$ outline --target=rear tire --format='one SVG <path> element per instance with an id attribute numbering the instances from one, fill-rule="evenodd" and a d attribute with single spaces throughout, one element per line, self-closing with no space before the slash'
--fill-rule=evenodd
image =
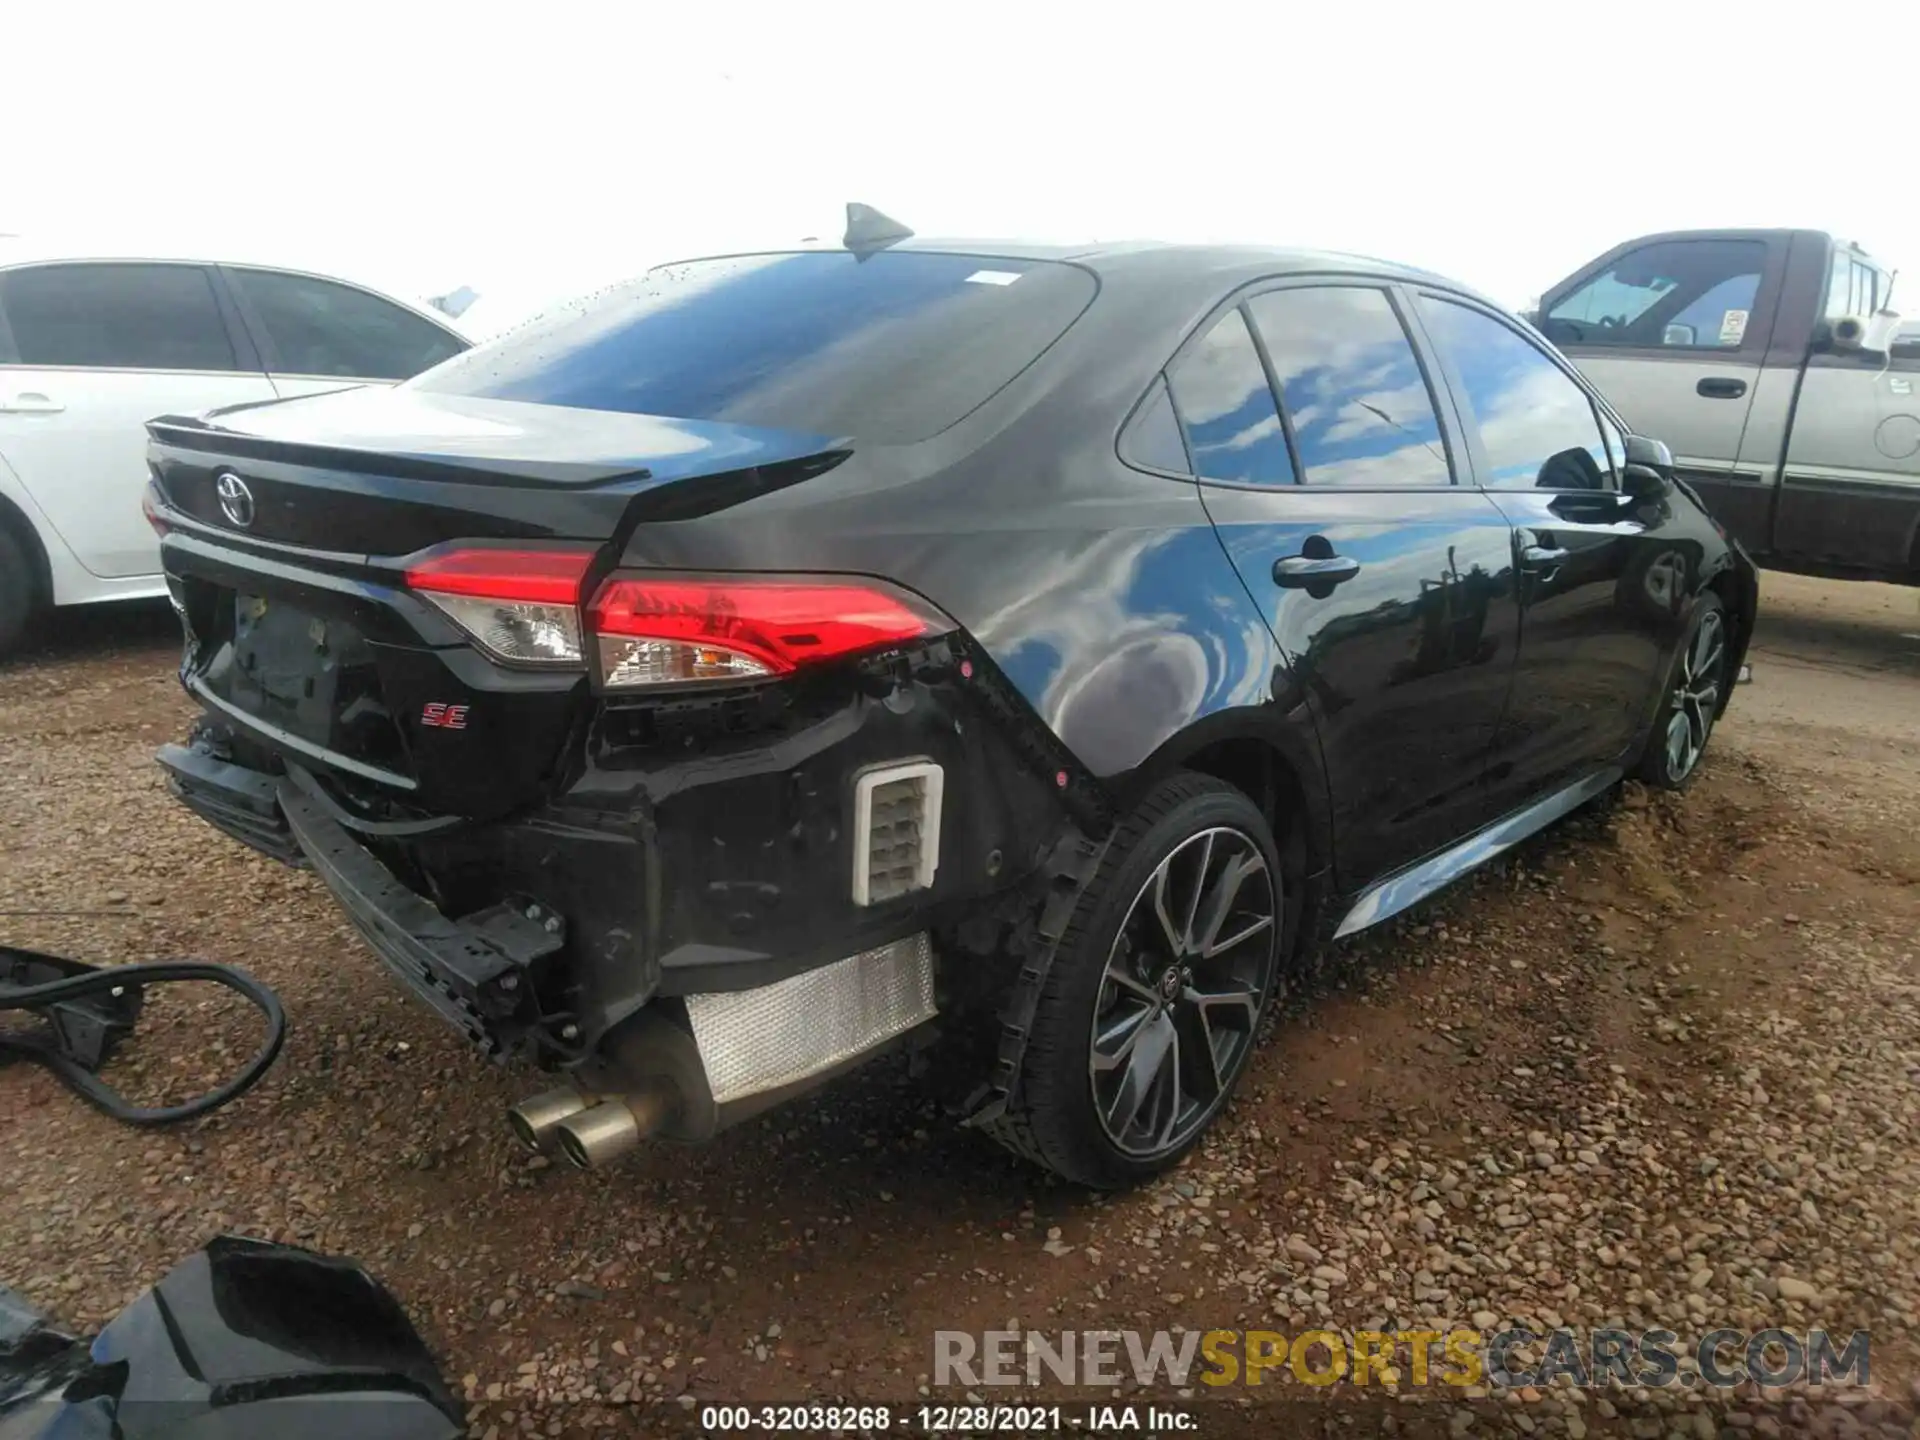
<path id="1" fill-rule="evenodd" d="M 1198 1142 L 1226 1104 L 1252 1053 L 1260 1024 L 1278 986 L 1284 898 L 1279 855 L 1265 816 L 1241 791 L 1207 776 L 1180 773 L 1159 785 L 1121 825 L 1064 934 L 1037 1004 L 1014 1103 L 992 1131 L 1008 1147 L 1074 1182 L 1097 1188 L 1121 1188 L 1173 1165 Z"/>
<path id="2" fill-rule="evenodd" d="M 1732 635 L 1725 608 L 1717 596 L 1707 591 L 1698 601 L 1665 683 L 1660 707 L 1636 771 L 1638 779 L 1658 788 L 1677 791 L 1688 787 L 1698 770 L 1720 708 L 1733 680 L 1729 667 Z"/>
<path id="3" fill-rule="evenodd" d="M 37 608 L 37 587 L 26 549 L 13 534 L 0 528 L 0 656 L 8 655 L 18 646 L 24 637 L 28 622 Z"/>

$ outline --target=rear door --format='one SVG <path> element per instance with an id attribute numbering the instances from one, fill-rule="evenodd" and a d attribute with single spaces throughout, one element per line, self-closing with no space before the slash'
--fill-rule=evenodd
<path id="1" fill-rule="evenodd" d="M 93 575 L 107 579 L 159 578 L 158 545 L 139 504 L 147 478 L 145 420 L 164 413 L 194 413 L 229 404 L 273 399 L 275 393 L 207 266 L 154 262 L 71 262 L 23 266 L 0 272 L 0 303 L 12 349 L 0 356 L 0 451 L 68 549 Z"/>
<path id="2" fill-rule="evenodd" d="M 294 272 L 237 266 L 223 267 L 243 315 L 257 337 L 267 370 L 279 395 L 289 397 L 365 383 L 393 383 L 409 378 L 468 348 L 466 340 L 427 318 L 374 293 L 341 282 Z"/>
<path id="3" fill-rule="evenodd" d="M 1350 891 L 1418 860 L 1474 829 L 1483 819 L 1478 781 L 1504 702 L 1518 634 L 1508 522 L 1485 494 L 1453 483 L 1450 432 L 1404 326 L 1391 286 L 1320 281 L 1274 287 L 1225 311 L 1178 356 L 1168 375 L 1206 507 L 1240 576 L 1288 657 L 1314 716 L 1332 792 L 1341 884 Z"/>
<path id="4" fill-rule="evenodd" d="M 1696 485 L 1710 509 L 1744 541 L 1764 542 L 1770 498 L 1762 471 L 1741 465 L 1742 443 L 1758 397 L 1767 414 L 1784 418 L 1791 396 L 1789 386 L 1762 386 L 1763 368 L 1786 269 L 1788 237 L 1656 238 L 1615 251 L 1543 297 L 1540 329 L 1617 409 L 1634 431 L 1668 443 L 1680 474 Z"/>
<path id="5" fill-rule="evenodd" d="M 1620 492 L 1618 470 L 1624 445 L 1619 431 L 1556 360 L 1509 320 L 1458 297 L 1422 291 L 1416 308 L 1461 406 L 1475 480 L 1512 522 L 1522 608 L 1519 662 L 1487 776 L 1491 808 L 1502 814 L 1621 761 L 1637 738 L 1701 557 L 1698 542 L 1671 532 L 1672 507 L 1664 500 L 1636 503 Z"/>

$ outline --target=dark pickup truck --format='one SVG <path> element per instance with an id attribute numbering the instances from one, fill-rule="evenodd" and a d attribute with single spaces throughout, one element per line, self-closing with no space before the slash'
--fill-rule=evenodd
<path id="1" fill-rule="evenodd" d="M 1920 584 L 1920 336 L 1890 308 L 1893 274 L 1855 245 L 1809 230 L 1713 230 L 1654 234 L 1620 244 L 1548 290 L 1530 319 L 1597 385 L 1636 430 L 1668 443 L 1680 474 L 1700 493 L 1711 511 L 1765 567 L 1815 575 Z"/>

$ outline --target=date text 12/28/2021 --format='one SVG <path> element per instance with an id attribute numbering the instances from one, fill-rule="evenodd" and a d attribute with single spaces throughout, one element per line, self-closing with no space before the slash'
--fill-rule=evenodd
<path id="1" fill-rule="evenodd" d="M 1198 1419 L 1187 1410 L 1147 1405 L 1109 1404 L 1075 1405 L 933 1404 L 916 1406 L 860 1405 L 716 1405 L 703 1407 L 699 1420 L 703 1433 L 812 1433 L 878 1435 L 894 1432 L 906 1435 L 1049 1433 L 1070 1429 L 1085 1436 L 1117 1434 L 1160 1435 L 1197 1432 Z"/>

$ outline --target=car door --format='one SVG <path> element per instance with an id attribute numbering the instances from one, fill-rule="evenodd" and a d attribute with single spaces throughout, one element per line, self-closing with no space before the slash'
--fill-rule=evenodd
<path id="1" fill-rule="evenodd" d="M 1328 281 L 1280 286 L 1250 295 L 1205 327 L 1169 368 L 1169 382 L 1206 507 L 1228 554 L 1305 690 L 1328 774 L 1341 884 L 1353 891 L 1444 846 L 1480 823 L 1478 778 L 1503 706 L 1518 633 L 1508 522 L 1484 493 L 1453 483 L 1449 434 L 1388 285 Z"/>
<path id="2" fill-rule="evenodd" d="M 20 266 L 0 272 L 0 303 L 12 349 L 0 357 L 0 452 L 75 559 L 96 577 L 118 581 L 150 577 L 159 585 L 158 545 L 140 507 L 147 474 L 145 421 L 165 413 L 197 413 L 230 404 L 273 399 L 275 393 L 206 266 L 162 262 L 63 262 Z"/>
<path id="3" fill-rule="evenodd" d="M 258 339 L 267 370 L 279 395 L 288 397 L 368 383 L 389 384 L 407 379 L 468 348 L 466 340 L 423 316 L 374 293 L 345 283 L 297 272 L 238 266 L 223 267 L 242 312 Z"/>
<path id="4" fill-rule="evenodd" d="M 1416 309 L 1460 406 L 1474 480 L 1512 522 L 1521 602 L 1520 655 L 1487 775 L 1491 807 L 1501 814 L 1624 760 L 1640 731 L 1701 559 L 1699 543 L 1671 528 L 1671 498 L 1637 501 L 1622 493 L 1618 475 L 1623 436 L 1566 368 L 1524 332 L 1498 313 L 1453 295 L 1422 291 Z"/>
<path id="5" fill-rule="evenodd" d="M 1740 463 L 1743 439 L 1758 395 L 1765 389 L 1764 413 L 1785 416 L 1792 378 L 1763 369 L 1787 263 L 1787 235 L 1656 239 L 1618 251 L 1542 299 L 1540 329 L 1610 402 L 1634 431 L 1668 443 L 1678 472 L 1699 488 L 1707 504 L 1739 535 L 1762 542 L 1767 521 L 1767 476 Z"/>

